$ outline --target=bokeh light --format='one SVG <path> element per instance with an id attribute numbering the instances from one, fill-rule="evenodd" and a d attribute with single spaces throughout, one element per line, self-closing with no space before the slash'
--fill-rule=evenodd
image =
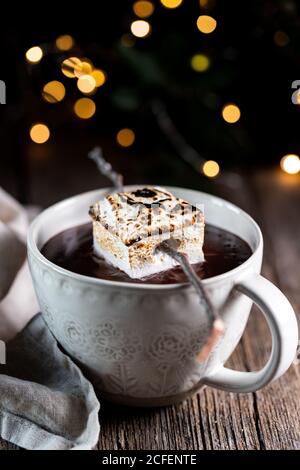
<path id="1" fill-rule="evenodd" d="M 280 165 L 283 171 L 289 174 L 297 174 L 300 170 L 300 159 L 298 155 L 292 154 L 288 154 L 281 158 Z"/>
<path id="2" fill-rule="evenodd" d="M 293 100 L 293 103 L 299 105 L 300 105 L 300 90 L 297 91 L 293 93 L 293 97 L 294 99 L 294 94 L 296 95 L 295 100 Z"/>
<path id="3" fill-rule="evenodd" d="M 137 16 L 141 18 L 147 18 L 152 15 L 152 14 L 154 10 L 154 6 L 152 2 L 148 1 L 138 0 L 133 5 L 133 10 L 136 15 Z"/>
<path id="4" fill-rule="evenodd" d="M 85 75 L 80 76 L 77 81 L 77 86 L 79 90 L 83 93 L 89 94 L 89 93 L 93 92 L 96 86 L 96 82 L 94 78 L 90 75 L 85 74 Z"/>
<path id="5" fill-rule="evenodd" d="M 91 75 L 95 81 L 95 86 L 98 87 L 102 86 L 106 81 L 106 75 L 104 71 L 99 69 L 95 69 L 91 72 L 90 76 Z"/>
<path id="6" fill-rule="evenodd" d="M 96 106 L 93 100 L 89 98 L 79 98 L 75 103 L 74 107 L 74 111 L 77 116 L 82 119 L 88 119 L 92 117 L 95 114 L 96 110 Z"/>
<path id="7" fill-rule="evenodd" d="M 240 119 L 241 113 L 239 107 L 236 105 L 231 103 L 226 105 L 225 105 L 222 110 L 222 115 L 224 120 L 228 123 L 235 123 Z"/>
<path id="8" fill-rule="evenodd" d="M 289 42 L 290 41 L 289 37 L 285 32 L 281 31 L 277 31 L 274 35 L 274 41 L 276 45 L 282 47 L 286 46 Z"/>
<path id="9" fill-rule="evenodd" d="M 219 174 L 220 170 L 219 164 L 215 161 L 213 160 L 209 160 L 205 162 L 202 168 L 203 173 L 208 177 L 213 178 L 217 176 Z"/>
<path id="10" fill-rule="evenodd" d="M 74 45 L 74 39 L 69 35 L 62 35 L 58 37 L 55 42 L 58 49 L 62 51 L 67 51 L 71 49 Z"/>
<path id="11" fill-rule="evenodd" d="M 119 145 L 123 147 L 128 147 L 132 145 L 134 143 L 135 139 L 135 134 L 133 130 L 128 128 L 124 128 L 120 130 L 119 130 L 117 134 L 116 139 Z"/>
<path id="12" fill-rule="evenodd" d="M 77 77 L 81 77 L 79 76 L 89 74 L 92 72 L 93 68 L 93 66 L 91 62 L 86 59 L 80 59 L 80 63 L 74 70 L 74 75 Z"/>
<path id="13" fill-rule="evenodd" d="M 65 95 L 65 89 L 64 85 L 60 82 L 55 80 L 55 81 L 48 82 L 43 88 L 43 90 L 42 95 L 45 100 L 50 103 L 56 103 L 63 100 L 63 99 Z"/>
<path id="14" fill-rule="evenodd" d="M 61 67 L 62 73 L 66 76 L 70 78 L 74 78 L 78 75 L 75 74 L 81 73 L 82 67 L 82 63 L 80 59 L 76 57 L 71 57 L 66 59 L 62 62 Z"/>
<path id="15" fill-rule="evenodd" d="M 212 17 L 207 15 L 200 15 L 197 20 L 197 28 L 203 33 L 208 34 L 213 32 L 216 28 L 217 24 L 216 20 Z"/>
<path id="16" fill-rule="evenodd" d="M 192 69 L 198 72 L 202 72 L 206 71 L 209 67 L 210 65 L 210 61 L 209 57 L 203 54 L 196 54 L 192 57 L 191 61 L 191 65 Z"/>
<path id="17" fill-rule="evenodd" d="M 140 38 L 145 37 L 150 33 L 150 25 L 147 21 L 143 20 L 135 20 L 137 21 L 133 21 L 131 25 L 131 31 L 133 35 Z"/>
<path id="18" fill-rule="evenodd" d="M 177 8 L 177 7 L 181 5 L 183 0 L 160 0 L 161 4 L 165 7 L 171 9 Z"/>
<path id="19" fill-rule="evenodd" d="M 201 8 L 207 9 L 215 7 L 216 0 L 199 0 L 199 4 Z"/>
<path id="20" fill-rule="evenodd" d="M 47 125 L 46 125 L 42 123 L 38 123 L 34 125 L 33 125 L 30 130 L 30 136 L 33 142 L 37 143 L 38 144 L 42 144 L 46 142 L 49 139 L 50 135 L 50 131 Z"/>
<path id="21" fill-rule="evenodd" d="M 41 48 L 38 46 L 34 46 L 36 47 L 33 47 L 28 50 L 27 51 L 25 55 L 28 62 L 33 63 L 39 63 L 43 56 L 43 52 Z"/>

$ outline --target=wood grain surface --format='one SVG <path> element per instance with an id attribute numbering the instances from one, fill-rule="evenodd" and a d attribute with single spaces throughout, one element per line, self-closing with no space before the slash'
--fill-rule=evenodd
<path id="1" fill-rule="evenodd" d="M 284 376 L 259 392 L 239 395 L 206 388 L 180 405 L 148 410 L 124 408 L 104 403 L 100 411 L 101 431 L 97 448 L 106 450 L 119 449 L 171 450 L 232 449 L 300 449 L 300 365 L 295 362 Z M 286 177 L 278 172 L 269 171 L 244 177 L 227 175 L 217 184 L 219 194 L 243 208 L 255 218 L 262 228 L 265 244 L 263 274 L 277 285 L 289 298 L 299 318 L 300 314 L 300 191 L 299 178 Z M 270 352 L 271 340 L 265 321 L 257 309 L 253 308 L 246 330 L 240 343 L 226 365 L 239 370 L 254 370 L 260 368 L 266 361 Z M 0 450 L 16 449 L 16 447 L 4 441 L 0 441 Z"/>

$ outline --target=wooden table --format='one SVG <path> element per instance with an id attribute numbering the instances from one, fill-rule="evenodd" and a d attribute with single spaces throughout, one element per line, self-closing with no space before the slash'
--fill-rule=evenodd
<path id="1" fill-rule="evenodd" d="M 238 395 L 207 388 L 179 405 L 166 408 L 146 410 L 120 408 L 106 404 L 102 406 L 100 417 L 102 428 L 98 445 L 98 449 L 110 450 L 115 449 L 177 450 L 224 449 L 300 449 L 300 360 L 295 362 L 283 377 L 259 392 Z M 218 185 L 218 193 L 242 207 L 255 217 L 261 226 L 265 241 L 265 252 L 263 274 L 275 283 L 288 297 L 292 303 L 298 316 L 300 315 L 300 178 L 285 176 L 276 172 L 263 172 L 252 176 L 227 178 Z M 228 366 L 241 370 L 254 370 L 262 366 L 268 358 L 271 341 L 267 326 L 261 314 L 254 308 L 244 335 L 238 347 L 228 362 Z M 6 442 L 0 440 L 0 449 L 16 449 L 16 447 Z"/>

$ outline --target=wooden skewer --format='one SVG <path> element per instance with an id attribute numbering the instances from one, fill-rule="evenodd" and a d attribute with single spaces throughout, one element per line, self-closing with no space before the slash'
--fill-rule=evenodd
<path id="1" fill-rule="evenodd" d="M 123 176 L 120 174 L 114 171 L 111 164 L 104 159 L 102 149 L 98 146 L 93 149 L 88 153 L 88 157 L 96 163 L 97 167 L 101 174 L 105 176 L 112 182 L 114 187 L 117 192 L 124 192 L 123 180 Z"/>
<path id="2" fill-rule="evenodd" d="M 207 341 L 197 356 L 197 360 L 200 362 L 204 362 L 224 331 L 224 325 L 222 320 L 219 316 L 218 313 L 211 302 L 204 287 L 202 282 L 198 277 L 186 256 L 178 251 L 179 241 L 173 238 L 171 238 L 160 243 L 155 249 L 163 252 L 178 262 L 191 283 L 194 287 L 199 296 L 200 302 L 203 306 L 209 319 L 210 327 L 211 331 Z"/>
<path id="3" fill-rule="evenodd" d="M 173 238 L 171 238 L 160 243 L 155 249 L 165 253 L 178 262 L 191 283 L 194 287 L 200 298 L 200 302 L 203 306 L 205 310 L 209 320 L 211 332 L 206 342 L 197 356 L 197 360 L 200 362 L 204 362 L 224 331 L 224 325 L 216 310 L 212 304 L 207 294 L 202 282 L 198 277 L 184 254 L 178 252 L 179 241 Z M 100 147 L 96 147 L 91 151 L 89 152 L 88 157 L 95 162 L 100 173 L 107 177 L 113 184 L 115 191 L 120 192 L 124 192 L 123 180 L 123 176 L 120 174 L 114 171 L 111 164 L 104 159 L 102 150 Z"/>

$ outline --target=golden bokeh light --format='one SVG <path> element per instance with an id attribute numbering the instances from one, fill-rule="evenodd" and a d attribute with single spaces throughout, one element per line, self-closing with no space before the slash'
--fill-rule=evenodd
<path id="1" fill-rule="evenodd" d="M 199 0 L 199 3 L 200 7 L 205 9 L 212 8 L 215 6 L 216 0 Z"/>
<path id="2" fill-rule="evenodd" d="M 95 86 L 98 87 L 102 86 L 106 81 L 106 74 L 103 70 L 99 69 L 95 69 L 91 72 L 91 76 L 95 81 Z"/>
<path id="3" fill-rule="evenodd" d="M 77 116 L 82 119 L 88 119 L 92 117 L 95 114 L 96 110 L 96 106 L 93 100 L 89 98 L 79 98 L 75 103 L 74 107 L 74 111 Z"/>
<path id="4" fill-rule="evenodd" d="M 296 91 L 296 97 L 295 102 L 293 101 L 294 104 L 296 104 L 300 105 L 300 90 L 298 91 Z M 293 96 L 294 98 L 294 93 Z"/>
<path id="5" fill-rule="evenodd" d="M 128 147 L 132 145 L 134 143 L 135 139 L 135 134 L 133 130 L 128 128 L 124 128 L 120 130 L 119 130 L 117 134 L 116 139 L 119 145 L 123 147 Z"/>
<path id="6" fill-rule="evenodd" d="M 172 9 L 176 8 L 182 4 L 183 0 L 160 0 L 161 4 L 165 7 L 171 9 Z"/>
<path id="7" fill-rule="evenodd" d="M 41 60 L 43 56 L 43 52 L 41 48 L 38 46 L 34 46 L 36 47 L 33 47 L 28 50 L 27 51 L 25 55 L 28 62 L 36 64 L 37 63 Z"/>
<path id="8" fill-rule="evenodd" d="M 137 21 L 133 21 L 131 25 L 131 31 L 133 35 L 140 38 L 145 37 L 150 33 L 150 29 L 151 29 L 150 25 L 147 21 L 143 20 L 135 20 Z"/>
<path id="9" fill-rule="evenodd" d="M 82 63 L 80 59 L 76 57 L 71 57 L 66 59 L 62 62 L 61 67 L 62 73 L 66 76 L 70 78 L 74 78 L 78 75 L 75 74 L 81 73 L 82 67 Z"/>
<path id="10" fill-rule="evenodd" d="M 222 116 L 224 120 L 228 123 L 235 123 L 240 119 L 241 113 L 239 107 L 236 105 L 231 103 L 226 105 L 225 105 L 222 110 Z"/>
<path id="11" fill-rule="evenodd" d="M 202 168 L 203 173 L 208 177 L 213 178 L 217 176 L 219 174 L 220 170 L 219 164 L 215 161 L 213 160 L 209 160 L 205 162 Z"/>
<path id="12" fill-rule="evenodd" d="M 86 75 L 91 74 L 92 70 L 93 70 L 93 66 L 91 62 L 86 60 L 87 59 L 80 59 L 80 63 L 74 70 L 74 74 L 76 77 L 80 77 L 82 75 Z"/>
<path id="13" fill-rule="evenodd" d="M 217 24 L 216 20 L 212 17 L 207 15 L 200 15 L 197 20 L 197 28 L 203 33 L 208 34 L 213 32 L 216 28 Z"/>
<path id="14" fill-rule="evenodd" d="M 192 69 L 198 72 L 203 72 L 207 70 L 208 69 L 210 65 L 210 61 L 209 57 L 204 54 L 196 54 L 192 57 L 191 61 L 191 65 Z"/>
<path id="15" fill-rule="evenodd" d="M 79 77 L 77 81 L 77 86 L 79 90 L 83 93 L 89 94 L 89 93 L 93 92 L 96 86 L 96 82 L 94 78 L 90 75 L 84 74 Z"/>
<path id="16" fill-rule="evenodd" d="M 285 32 L 281 31 L 277 31 L 274 35 L 274 41 L 276 45 L 282 47 L 286 46 L 289 42 L 290 41 L 289 37 Z"/>
<path id="17" fill-rule="evenodd" d="M 300 170 L 300 159 L 298 155 L 292 154 L 288 154 L 281 158 L 280 165 L 282 169 L 285 173 L 292 174 L 297 174 Z"/>
<path id="18" fill-rule="evenodd" d="M 67 51 L 71 49 L 74 45 L 74 39 L 69 35 L 62 35 L 58 37 L 55 42 L 58 49 L 62 51 Z"/>
<path id="19" fill-rule="evenodd" d="M 63 84 L 61 82 L 54 80 L 55 81 L 48 82 L 43 88 L 43 90 L 42 95 L 45 100 L 50 103 L 56 103 L 60 101 L 62 101 L 65 96 L 65 88 Z"/>
<path id="20" fill-rule="evenodd" d="M 46 125 L 42 123 L 38 123 L 34 125 L 33 125 L 30 130 L 30 136 L 33 142 L 37 143 L 38 144 L 42 144 L 46 142 L 49 139 L 50 135 L 50 131 L 47 125 Z"/>
<path id="21" fill-rule="evenodd" d="M 133 10 L 136 15 L 137 16 L 141 18 L 147 18 L 151 16 L 154 10 L 154 6 L 152 2 L 150 1 L 137 0 L 133 5 Z"/>

